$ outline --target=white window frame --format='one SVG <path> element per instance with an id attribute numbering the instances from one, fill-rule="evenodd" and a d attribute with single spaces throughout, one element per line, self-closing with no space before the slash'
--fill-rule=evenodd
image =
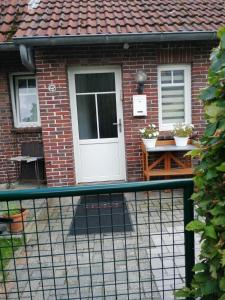
<path id="1" fill-rule="evenodd" d="M 12 106 L 14 125 L 15 128 L 22 128 L 39 127 L 41 126 L 40 115 L 40 111 L 37 86 L 37 81 L 35 75 L 30 73 L 12 73 L 9 78 L 10 82 L 10 87 Z M 19 108 L 18 110 L 19 105 L 18 88 L 18 80 L 20 79 L 35 79 L 36 83 L 37 97 L 37 122 L 20 122 L 19 113 Z"/>
<path id="2" fill-rule="evenodd" d="M 181 84 L 177 83 L 176 86 L 184 86 L 184 122 L 187 123 L 191 124 L 192 117 L 191 110 L 191 67 L 190 65 L 178 64 L 174 65 L 172 64 L 170 65 L 162 65 L 158 66 L 158 109 L 159 115 L 158 113 L 159 123 L 159 130 L 162 131 L 168 131 L 172 130 L 175 123 L 167 123 L 163 124 L 162 117 L 162 98 L 161 91 L 163 86 L 164 86 L 161 82 L 161 72 L 164 71 L 179 70 L 183 70 L 184 72 L 184 84 Z M 169 84 L 165 84 L 165 86 L 169 86 Z"/>

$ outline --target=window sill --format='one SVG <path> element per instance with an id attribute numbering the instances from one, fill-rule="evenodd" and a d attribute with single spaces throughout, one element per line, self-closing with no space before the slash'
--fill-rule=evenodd
<path id="1" fill-rule="evenodd" d="M 13 133 L 40 133 L 42 132 L 41 127 L 27 127 L 25 128 L 14 128 L 10 131 Z"/>

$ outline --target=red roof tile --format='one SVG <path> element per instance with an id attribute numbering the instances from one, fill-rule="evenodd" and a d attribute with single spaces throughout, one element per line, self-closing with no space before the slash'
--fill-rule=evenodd
<path id="1" fill-rule="evenodd" d="M 0 43 L 9 41 L 15 33 L 20 22 L 27 7 L 27 0 L 9 0 L 11 1 L 4 0 L 0 0 Z"/>
<path id="2" fill-rule="evenodd" d="M 115 34 L 170 32 L 215 31 L 221 26 L 225 24 L 225 4 L 224 0 L 101 0 L 26 0 L 22 1 L 16 0 L 5 1 L 0 5 L 3 6 L 0 22 L 0 41 L 6 39 L 7 33 L 12 27 L 18 9 L 24 11 L 23 19 L 19 14 L 17 22 L 17 30 L 14 37 L 63 36 Z M 25 6 L 28 1 L 31 5 Z"/>

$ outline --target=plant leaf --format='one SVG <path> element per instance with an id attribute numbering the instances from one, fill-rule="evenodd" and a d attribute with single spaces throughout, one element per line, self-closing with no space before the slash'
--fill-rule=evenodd
<path id="1" fill-rule="evenodd" d="M 188 225 L 187 223 L 186 230 L 188 231 L 192 231 L 199 232 L 204 230 L 205 228 L 205 224 L 202 222 L 198 220 L 195 220 L 191 221 Z"/>

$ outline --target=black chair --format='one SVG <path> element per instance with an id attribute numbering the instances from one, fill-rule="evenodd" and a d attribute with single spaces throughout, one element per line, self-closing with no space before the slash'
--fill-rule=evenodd
<path id="1" fill-rule="evenodd" d="M 15 157 L 9 158 L 10 161 L 16 163 L 17 167 L 18 178 L 20 182 L 32 182 L 36 181 L 39 187 L 41 182 L 45 182 L 45 176 L 44 157 L 43 144 L 40 142 L 26 142 L 21 144 L 21 155 Z M 9 180 L 9 184 L 10 186 L 10 182 Z"/>

